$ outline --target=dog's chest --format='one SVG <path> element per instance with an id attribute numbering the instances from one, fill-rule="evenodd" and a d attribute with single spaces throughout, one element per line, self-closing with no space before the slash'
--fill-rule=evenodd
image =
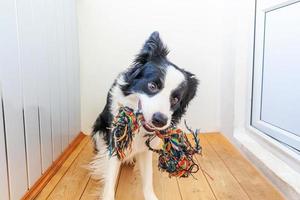
<path id="1" fill-rule="evenodd" d="M 134 157 L 139 153 L 147 151 L 150 151 L 148 147 L 147 147 L 145 143 L 148 138 L 149 137 L 145 137 L 145 133 L 146 135 L 147 133 L 142 127 L 140 131 L 134 137 L 132 142 L 131 149 L 129 149 L 125 151 L 126 157 L 124 161 L 126 162 L 128 159 L 132 159 Z M 160 143 L 160 139 L 157 137 L 155 137 L 150 143 L 150 144 L 152 148 L 156 148 L 158 147 Z"/>

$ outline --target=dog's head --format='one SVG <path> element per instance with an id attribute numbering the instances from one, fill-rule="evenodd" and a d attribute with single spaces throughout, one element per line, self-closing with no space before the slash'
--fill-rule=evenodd
<path id="1" fill-rule="evenodd" d="M 154 32 L 145 43 L 142 49 L 134 61 L 133 65 L 124 75 L 124 80 L 126 84 L 122 86 L 122 90 L 125 96 L 126 95 L 136 94 L 139 98 L 143 114 L 146 122 L 145 129 L 151 131 L 154 129 L 162 130 L 178 122 L 185 112 L 189 103 L 196 93 L 198 82 L 195 75 L 176 66 L 167 59 L 168 50 L 161 40 L 158 32 Z"/>

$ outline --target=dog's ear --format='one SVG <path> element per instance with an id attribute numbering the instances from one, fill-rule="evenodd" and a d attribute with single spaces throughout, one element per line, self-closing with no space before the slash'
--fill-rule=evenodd
<path id="1" fill-rule="evenodd" d="M 197 90 L 199 82 L 195 75 L 189 72 L 185 72 L 187 73 L 187 88 L 188 88 L 185 95 L 184 94 L 184 98 L 182 102 L 183 103 L 182 107 L 186 108 L 189 102 L 195 97 Z"/>
<path id="2" fill-rule="evenodd" d="M 142 71 L 144 67 L 144 66 L 141 65 L 141 64 L 137 64 L 133 66 L 134 67 L 129 68 L 127 72 L 125 74 L 125 81 L 128 82 L 129 82 L 134 79 L 138 77 L 138 76 Z"/>
<path id="3" fill-rule="evenodd" d="M 157 32 L 153 32 L 145 43 L 142 49 L 138 55 L 137 55 L 135 60 L 134 62 L 138 64 L 144 64 L 152 59 L 156 57 L 160 57 L 164 58 L 168 55 L 169 51 L 167 48 L 160 39 L 159 32 L 155 31 Z"/>
<path id="4" fill-rule="evenodd" d="M 186 72 L 186 76 L 187 84 L 185 94 L 183 95 L 183 99 L 181 100 L 180 105 L 177 110 L 175 110 L 173 114 L 172 119 L 175 123 L 177 123 L 185 113 L 188 106 L 191 100 L 195 97 L 197 90 L 199 82 L 195 75 L 189 72 Z"/>

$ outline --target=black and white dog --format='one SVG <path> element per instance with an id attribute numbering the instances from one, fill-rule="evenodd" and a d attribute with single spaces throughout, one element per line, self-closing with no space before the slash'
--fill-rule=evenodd
<path id="1" fill-rule="evenodd" d="M 146 122 L 139 132 L 134 138 L 131 151 L 127 153 L 124 162 L 130 162 L 135 159 L 140 171 L 142 180 L 144 196 L 146 200 L 158 200 L 153 190 L 152 181 L 152 152 L 146 148 L 144 135 L 155 130 L 163 130 L 170 126 L 178 123 L 185 112 L 189 103 L 196 93 L 198 82 L 195 75 L 176 66 L 167 59 L 168 50 L 162 42 L 158 32 L 154 32 L 145 43 L 142 49 L 135 59 L 132 66 L 119 75 L 113 84 L 108 94 L 106 104 L 104 109 L 97 119 L 94 125 L 92 136 L 97 154 L 90 165 L 94 174 L 103 180 L 104 186 L 102 194 L 102 199 L 107 200 L 113 200 L 115 192 L 114 190 L 121 163 L 116 156 L 110 157 L 107 148 L 109 143 L 111 122 L 114 116 L 118 113 L 119 104 L 132 108 L 136 110 L 141 107 Z M 159 139 L 155 139 L 150 144 L 154 147 L 159 144 Z"/>

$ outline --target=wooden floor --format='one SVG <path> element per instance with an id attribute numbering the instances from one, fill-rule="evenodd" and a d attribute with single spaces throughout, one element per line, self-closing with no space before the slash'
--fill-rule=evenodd
<path id="1" fill-rule="evenodd" d="M 160 200 L 196 200 L 200 199 L 207 200 L 214 199 L 227 200 L 242 200 L 246 199 L 261 200 L 275 200 L 284 198 L 278 192 L 244 157 L 220 134 L 205 134 L 200 137 L 204 155 L 196 157 L 199 164 L 203 170 L 198 172 L 195 176 L 196 179 L 190 178 L 168 178 L 167 174 L 159 172 L 155 164 L 158 157 L 154 156 L 154 188 L 157 195 Z M 102 186 L 93 180 L 90 176 L 88 171 L 85 167 L 91 159 L 93 155 L 91 142 L 87 136 L 69 157 L 55 176 L 51 180 L 36 199 L 44 199 L 63 200 L 61 199 L 75 200 L 79 199 L 86 200 L 92 200 L 96 199 L 97 188 Z M 128 166 L 123 166 L 121 170 L 117 187 L 116 196 L 116 200 L 143 200 L 140 179 L 138 172 L 134 171 L 132 167 Z"/>

